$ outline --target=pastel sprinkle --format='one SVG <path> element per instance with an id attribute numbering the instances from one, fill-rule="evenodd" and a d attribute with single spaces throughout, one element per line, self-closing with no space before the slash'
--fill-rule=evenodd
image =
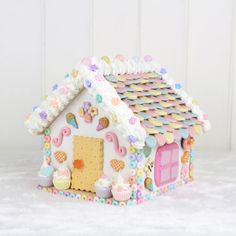
<path id="1" fill-rule="evenodd" d="M 44 120 L 48 119 L 47 118 L 47 113 L 43 111 L 39 113 L 40 118 Z"/>
<path id="2" fill-rule="evenodd" d="M 137 119 L 136 117 L 132 117 L 129 119 L 129 123 L 132 125 L 134 125 L 136 123 Z"/>
<path id="3" fill-rule="evenodd" d="M 110 64 L 111 61 L 110 60 L 108 56 L 102 56 L 101 59 L 108 64 Z"/>
<path id="4" fill-rule="evenodd" d="M 103 102 L 102 101 L 102 96 L 98 94 L 96 96 L 96 101 L 99 103 Z"/>
<path id="5" fill-rule="evenodd" d="M 182 87 L 180 83 L 176 83 L 175 86 L 176 89 L 181 89 Z"/>
<path id="6" fill-rule="evenodd" d="M 90 66 L 90 70 L 94 72 L 96 72 L 97 69 L 98 71 L 98 66 L 97 68 L 96 64 L 94 64 Z"/>
<path id="7" fill-rule="evenodd" d="M 161 74 L 166 74 L 167 72 L 168 71 L 164 68 L 161 68 L 160 71 Z"/>
<path id="8" fill-rule="evenodd" d="M 98 74 L 98 75 L 95 76 L 95 80 L 99 82 L 106 80 L 105 79 L 103 76 Z"/>
<path id="9" fill-rule="evenodd" d="M 90 66 L 91 64 L 91 62 L 90 58 L 84 58 L 81 63 L 86 66 Z"/>
<path id="10" fill-rule="evenodd" d="M 52 91 L 54 91 L 58 89 L 58 84 L 54 84 L 52 87 Z"/>
<path id="11" fill-rule="evenodd" d="M 92 84 L 90 80 L 85 80 L 85 85 L 84 83 L 85 87 L 86 87 L 90 88 Z"/>
<path id="12" fill-rule="evenodd" d="M 146 55 L 145 57 L 144 55 L 144 61 L 147 62 L 151 62 L 152 61 L 152 57 L 150 55 Z"/>
<path id="13" fill-rule="evenodd" d="M 117 54 L 115 58 L 118 60 L 122 61 L 122 63 L 125 59 L 125 57 L 123 55 L 119 54 L 118 55 Z"/>
<path id="14" fill-rule="evenodd" d="M 136 137 L 132 135 L 128 135 L 128 139 L 131 143 L 135 143 L 136 141 Z"/>

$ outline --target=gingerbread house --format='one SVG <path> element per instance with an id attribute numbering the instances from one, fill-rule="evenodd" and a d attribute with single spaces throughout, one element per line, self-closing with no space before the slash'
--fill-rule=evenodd
<path id="1" fill-rule="evenodd" d="M 130 205 L 137 204 L 173 189 L 193 179 L 193 148 L 196 136 L 201 134 L 210 129 L 210 123 L 207 116 L 187 93 L 183 91 L 180 84 L 174 82 L 168 75 L 167 71 L 154 61 L 150 55 L 143 58 L 134 57 L 126 60 L 122 55 L 118 55 L 112 59 L 104 55 L 101 59 L 93 58 L 86 58 L 66 76 L 61 85 L 53 85 L 52 92 L 40 105 L 33 108 L 33 112 L 26 117 L 25 124 L 31 134 L 43 135 L 44 144 L 43 157 L 43 163 L 39 173 L 39 189 L 79 199 L 94 201 L 116 205 Z"/>

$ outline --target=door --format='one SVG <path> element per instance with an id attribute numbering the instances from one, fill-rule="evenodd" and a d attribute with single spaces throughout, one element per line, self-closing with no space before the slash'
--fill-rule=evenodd
<path id="1" fill-rule="evenodd" d="M 157 148 L 155 160 L 154 173 L 155 183 L 158 187 L 175 181 L 177 179 L 179 171 L 179 146 L 175 143 L 171 143 L 173 144 L 165 144 L 164 146 Z"/>
<path id="2" fill-rule="evenodd" d="M 97 138 L 88 137 L 80 136 L 73 136 L 73 158 L 72 179 L 72 183 L 71 188 L 78 190 L 88 191 L 95 192 L 94 183 L 99 179 L 103 172 L 104 147 L 103 139 Z"/>

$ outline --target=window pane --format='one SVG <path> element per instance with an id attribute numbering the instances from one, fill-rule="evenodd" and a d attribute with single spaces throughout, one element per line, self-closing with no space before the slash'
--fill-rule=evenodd
<path id="1" fill-rule="evenodd" d="M 177 165 L 171 168 L 171 177 L 172 179 L 176 179 L 178 176 L 178 165 Z"/>
<path id="2" fill-rule="evenodd" d="M 167 169 L 163 169 L 161 172 L 161 181 L 159 182 L 164 182 L 170 180 L 170 168 L 165 168 Z"/>
<path id="3" fill-rule="evenodd" d="M 173 149 L 172 152 L 172 164 L 174 162 L 178 162 L 179 160 L 179 150 L 177 149 Z"/>
<path id="4" fill-rule="evenodd" d="M 171 152 L 169 151 L 163 151 L 161 154 L 161 164 L 162 166 L 170 163 Z"/>

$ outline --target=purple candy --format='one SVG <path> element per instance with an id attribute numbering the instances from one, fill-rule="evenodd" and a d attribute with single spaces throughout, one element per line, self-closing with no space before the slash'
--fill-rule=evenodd
<path id="1" fill-rule="evenodd" d="M 47 118 L 47 113 L 43 111 L 39 113 L 41 119 L 46 120 Z"/>
<path id="2" fill-rule="evenodd" d="M 83 108 L 85 112 L 87 112 L 91 106 L 91 103 L 89 102 L 84 102 L 83 104 Z"/>
<path id="3" fill-rule="evenodd" d="M 94 72 L 99 68 L 94 64 L 90 66 L 90 70 Z"/>
<path id="4" fill-rule="evenodd" d="M 131 143 L 135 143 L 136 141 L 136 137 L 132 136 L 134 135 L 130 135 L 129 134 L 128 139 Z"/>
<path id="5" fill-rule="evenodd" d="M 142 159 L 142 154 L 137 154 L 136 157 L 136 158 L 139 163 Z"/>
<path id="6" fill-rule="evenodd" d="M 90 88 L 92 84 L 90 80 L 85 80 L 85 87 L 86 87 Z"/>

